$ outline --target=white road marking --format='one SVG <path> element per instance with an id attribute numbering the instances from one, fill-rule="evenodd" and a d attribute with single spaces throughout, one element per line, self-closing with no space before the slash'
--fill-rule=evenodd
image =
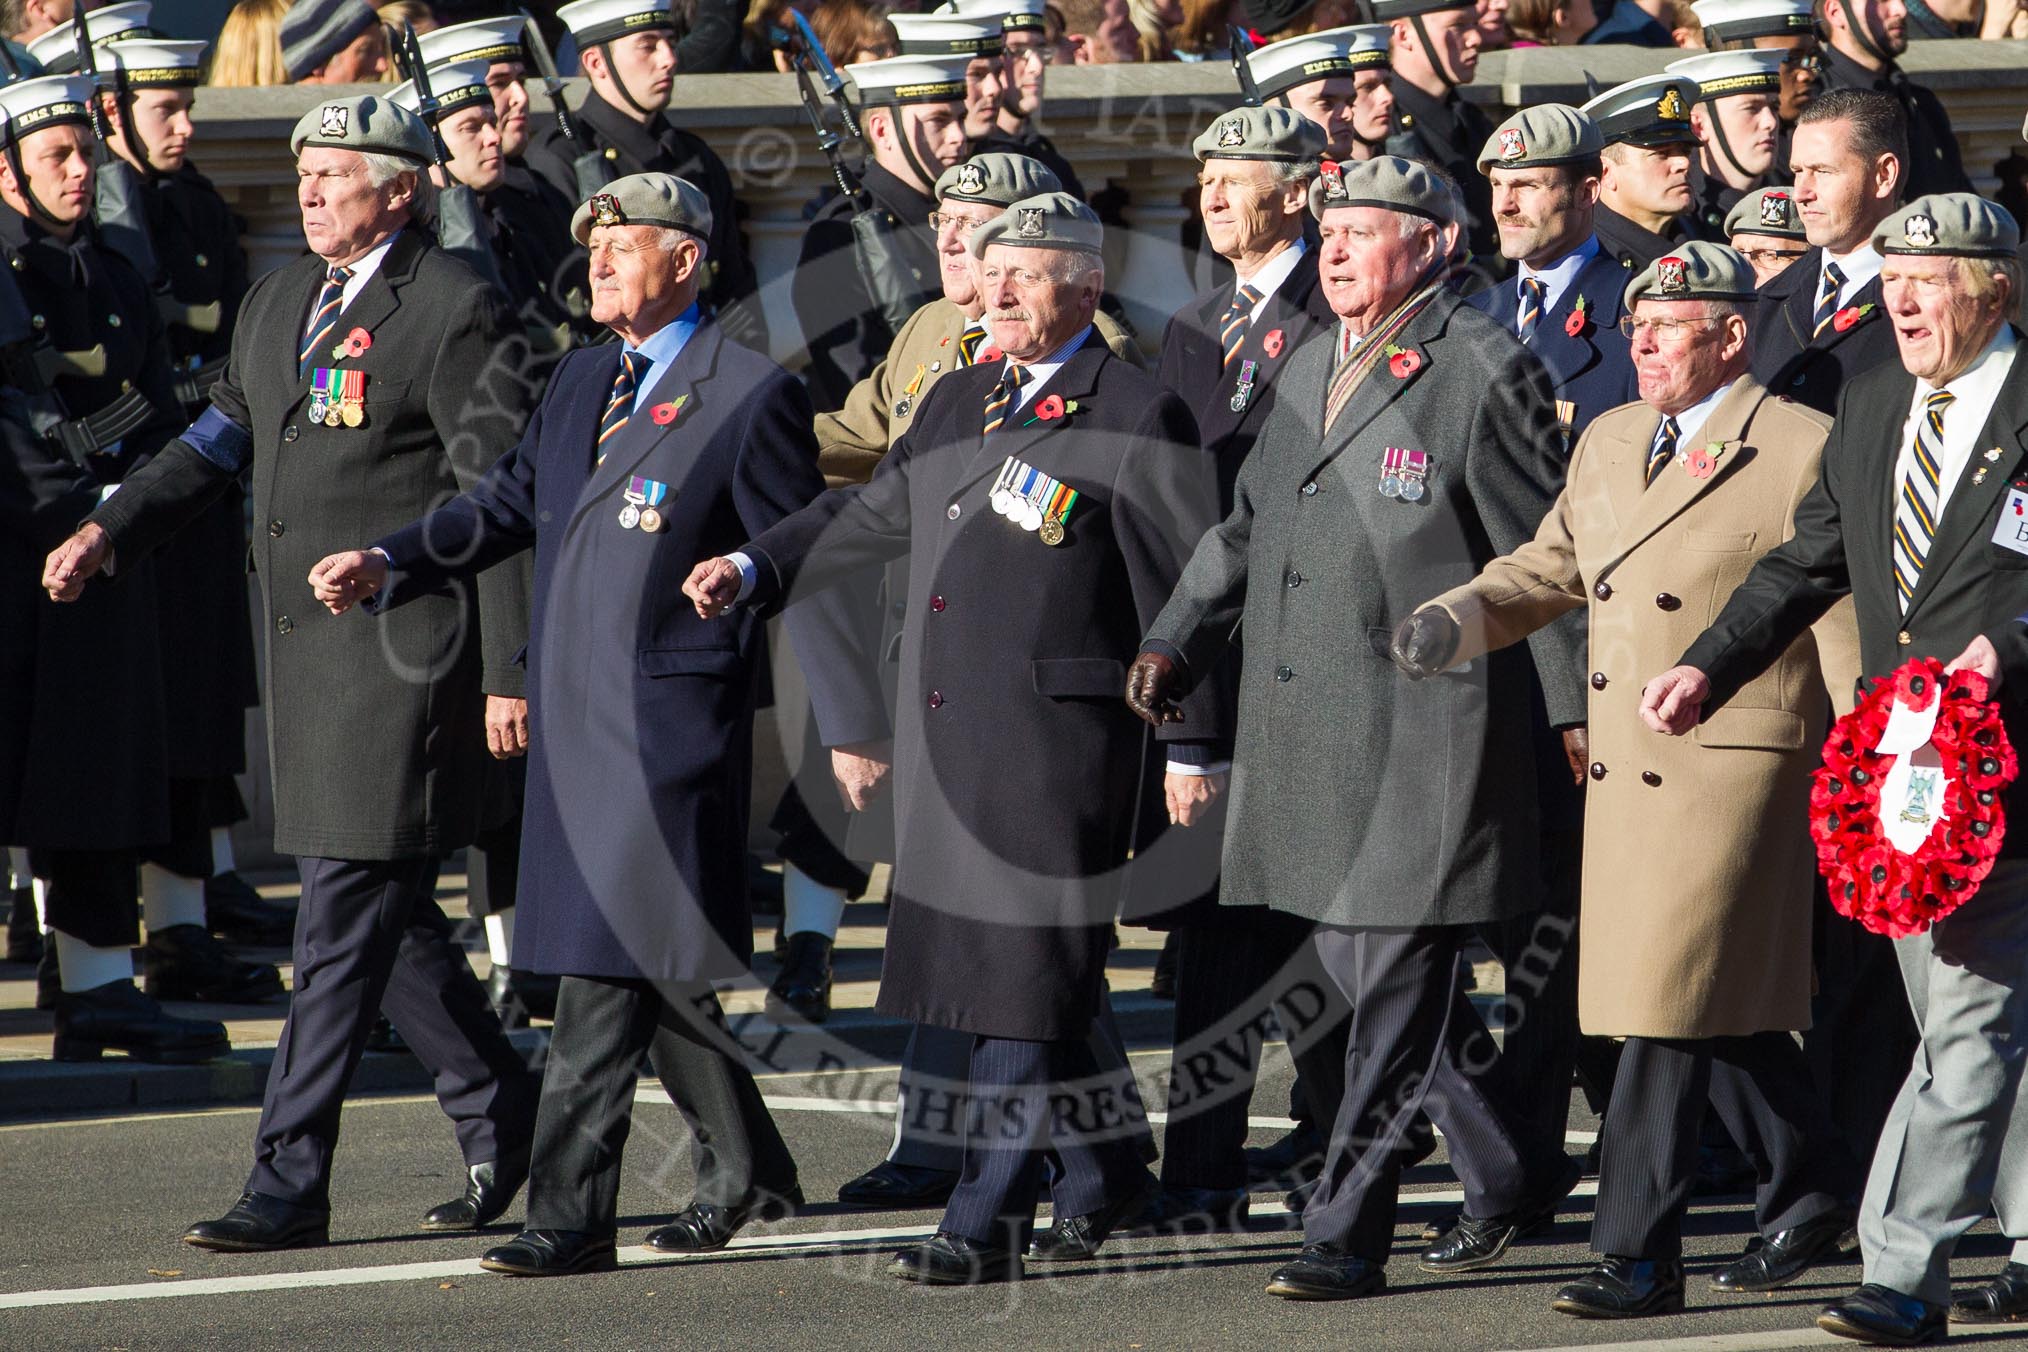
<path id="1" fill-rule="evenodd" d="M 1825 1347 L 1854 1348 L 1855 1343 L 1811 1326 L 1787 1330 L 1711 1334 L 1587 1344 L 1533 1350 L 1537 1352 L 1778 1352 L 1782 1349 Z M 1952 1323 L 1950 1330 L 1951 1343 L 1970 1339 L 2020 1337 L 2020 1325 L 1979 1326 Z M 1798 1319 L 1815 1319 L 1808 1311 L 1798 1313 Z"/>

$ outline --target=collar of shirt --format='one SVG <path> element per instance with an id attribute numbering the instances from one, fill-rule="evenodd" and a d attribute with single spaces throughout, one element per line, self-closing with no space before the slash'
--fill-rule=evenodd
<path id="1" fill-rule="evenodd" d="M 381 268 L 387 254 L 402 232 L 398 230 L 354 262 L 346 265 L 350 274 L 341 294 L 340 314 L 347 309 Z"/>
<path id="2" fill-rule="evenodd" d="M 2018 341 L 2011 325 L 2005 325 L 1968 369 L 1943 387 L 1957 397 L 1944 409 L 1942 445 L 1939 460 L 1939 483 L 1937 518 L 1939 524 L 1967 464 L 1976 450 L 1992 409 L 2017 357 Z M 1913 444 L 1922 421 L 1924 400 L 1938 387 L 1918 378 L 1904 429 L 1895 482 L 1897 488 L 1913 467 Z"/>
<path id="3" fill-rule="evenodd" d="M 1023 369 L 1022 382 L 1015 408 L 1023 408 L 1035 395 L 1079 349 L 1093 331 L 1092 325 L 1086 325 L 1070 340 L 1040 361 L 1027 364 Z"/>
<path id="4" fill-rule="evenodd" d="M 1732 390 L 1736 380 L 1726 382 L 1697 403 L 1674 416 L 1678 429 L 1678 446 L 1682 447 L 1691 445 L 1717 406 Z"/>
<path id="5" fill-rule="evenodd" d="M 1517 303 L 1522 295 L 1521 284 L 1530 277 L 1541 280 L 1545 289 L 1542 310 L 1545 315 L 1557 305 L 1564 292 L 1573 284 L 1578 274 L 1601 250 L 1596 234 L 1588 236 L 1583 243 L 1548 267 L 1540 270 L 1531 269 L 1525 262 L 1521 264 L 1514 284 Z"/>
<path id="6" fill-rule="evenodd" d="M 1832 262 L 1837 263 L 1845 279 L 1839 291 L 1838 304 L 1840 308 L 1850 305 L 1853 295 L 1881 272 L 1883 259 L 1869 242 L 1847 255 L 1834 258 L 1826 252 L 1821 256 L 1817 291 L 1821 291 L 1824 266 Z"/>
<path id="7" fill-rule="evenodd" d="M 649 360 L 649 368 L 637 381 L 637 390 L 645 396 L 671 366 L 701 323 L 700 306 L 695 301 L 680 315 L 637 345 L 626 345 L 623 352 L 638 352 Z"/>
<path id="8" fill-rule="evenodd" d="M 1235 290 L 1241 282 L 1252 286 L 1262 295 L 1249 314 L 1249 324 L 1257 321 L 1273 296 L 1292 273 L 1307 251 L 1307 241 L 1299 235 L 1293 243 L 1276 254 L 1250 277 L 1235 279 Z"/>

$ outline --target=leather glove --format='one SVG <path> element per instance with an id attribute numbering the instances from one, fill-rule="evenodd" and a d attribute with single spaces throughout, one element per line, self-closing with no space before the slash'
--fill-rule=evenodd
<path id="1" fill-rule="evenodd" d="M 1587 780 L 1590 760 L 1588 729 L 1583 724 L 1563 730 L 1561 737 L 1568 764 L 1577 785 L 1583 786 Z"/>
<path id="2" fill-rule="evenodd" d="M 1414 613 L 1398 624 L 1391 642 L 1390 655 L 1398 668 L 1414 680 L 1438 674 L 1449 667 L 1459 646 L 1460 630 L 1456 623 L 1442 609 L 1426 608 Z"/>
<path id="3" fill-rule="evenodd" d="M 1125 694 L 1126 703 L 1135 714 L 1158 729 L 1166 722 L 1183 722 L 1184 716 L 1176 701 L 1181 683 L 1175 662 L 1156 652 L 1141 652 L 1129 669 Z"/>

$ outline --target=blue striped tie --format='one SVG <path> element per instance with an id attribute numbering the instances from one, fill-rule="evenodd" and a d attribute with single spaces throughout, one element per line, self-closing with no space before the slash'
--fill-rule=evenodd
<path id="1" fill-rule="evenodd" d="M 603 461 L 610 441 L 630 420 L 637 390 L 639 365 L 645 363 L 645 358 L 638 352 L 623 352 L 620 366 L 615 376 L 609 399 L 599 425 L 595 465 Z"/>
<path id="2" fill-rule="evenodd" d="M 1531 339 L 1541 317 L 1546 286 L 1538 277 L 1528 277 L 1521 281 L 1521 295 L 1517 319 L 1517 337 L 1525 344 Z"/>
<path id="3" fill-rule="evenodd" d="M 1935 531 L 1940 488 L 1940 466 L 1943 448 L 1942 425 L 1944 410 L 1957 396 L 1939 389 L 1925 399 L 1923 421 L 1918 429 L 1913 448 L 1913 464 L 1904 479 L 1896 506 L 1892 556 L 1895 581 L 1901 609 L 1905 612 L 1919 580 Z"/>
<path id="4" fill-rule="evenodd" d="M 307 325 L 305 341 L 299 355 L 299 379 L 310 373 L 319 352 L 323 351 L 339 321 L 345 285 L 352 275 L 347 267 L 332 267 L 328 271 Z"/>
<path id="5" fill-rule="evenodd" d="M 1250 326 L 1253 311 L 1263 297 L 1263 293 L 1249 284 L 1242 284 L 1237 288 L 1234 299 L 1225 313 L 1221 323 L 1220 344 L 1224 366 L 1229 366 L 1238 353 Z"/>
<path id="6" fill-rule="evenodd" d="M 1675 418 L 1670 416 L 1664 418 L 1659 425 L 1655 440 L 1652 444 L 1646 467 L 1646 484 L 1652 487 L 1678 452 L 1679 427 Z"/>
<path id="7" fill-rule="evenodd" d="M 1004 369 L 1002 377 L 989 394 L 985 407 L 984 432 L 990 434 L 1002 426 L 1022 380 L 1021 368 L 1010 364 Z"/>
<path id="8" fill-rule="evenodd" d="M 1813 315 L 1812 339 L 1820 334 L 1836 317 L 1838 296 L 1846 278 L 1836 263 L 1826 262 L 1820 280 L 1820 287 Z"/>

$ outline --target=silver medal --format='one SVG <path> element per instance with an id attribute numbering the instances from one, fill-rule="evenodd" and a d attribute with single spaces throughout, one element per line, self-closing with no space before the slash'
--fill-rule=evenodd
<path id="1" fill-rule="evenodd" d="M 1419 501 L 1424 497 L 1426 492 L 1423 480 L 1414 476 L 1403 480 L 1400 485 L 1399 494 L 1401 500 L 1412 503 Z"/>
<path id="2" fill-rule="evenodd" d="M 1384 497 L 1392 499 L 1401 498 L 1404 494 L 1404 486 L 1400 478 L 1390 473 L 1381 478 L 1378 488 L 1379 493 Z"/>
<path id="3" fill-rule="evenodd" d="M 624 529 L 634 529 L 638 524 L 641 518 L 640 508 L 636 504 L 629 502 L 619 513 L 618 520 Z"/>

